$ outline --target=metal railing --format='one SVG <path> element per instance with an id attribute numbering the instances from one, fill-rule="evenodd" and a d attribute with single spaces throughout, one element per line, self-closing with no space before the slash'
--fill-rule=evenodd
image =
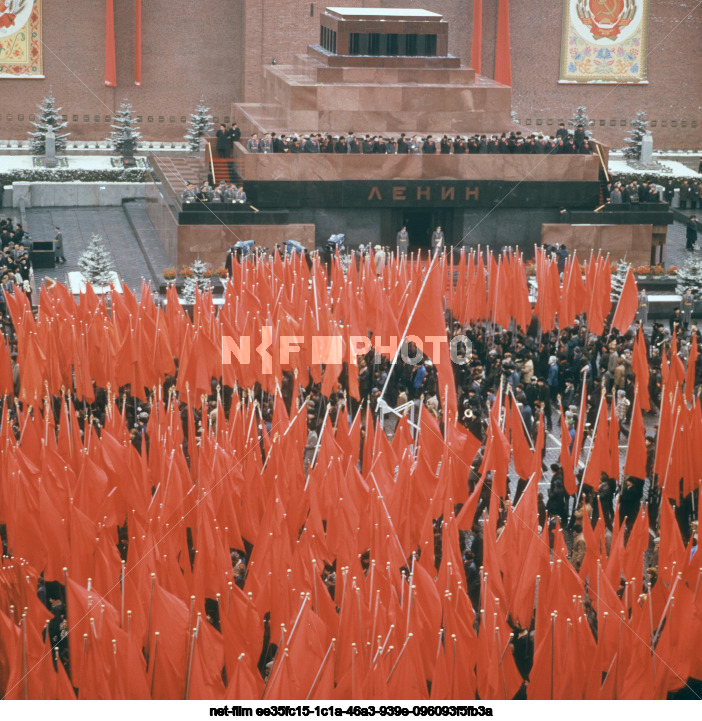
<path id="1" fill-rule="evenodd" d="M 216 185 L 217 180 L 216 178 L 213 159 L 212 152 L 212 147 L 210 142 L 206 142 L 209 161 L 210 169 L 212 176 L 212 182 L 213 186 Z"/>

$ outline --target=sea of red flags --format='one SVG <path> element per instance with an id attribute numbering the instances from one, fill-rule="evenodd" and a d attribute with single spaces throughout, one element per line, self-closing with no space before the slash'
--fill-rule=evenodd
<path id="1" fill-rule="evenodd" d="M 404 415 L 391 441 L 365 407 L 352 418 L 325 419 L 309 474 L 304 473 L 307 419 L 304 407 L 286 408 L 279 391 L 283 371 L 291 369 L 304 384 L 308 371 L 326 395 L 338 385 L 342 364 L 314 365 L 307 342 L 284 362 L 276 352 L 282 336 L 340 335 L 347 350 L 353 336 L 445 336 L 444 306 L 463 323 L 483 321 L 526 328 L 533 316 L 523 258 L 507 250 L 496 259 L 473 251 L 453 263 L 393 260 L 378 277 L 372 258 L 344 273 L 338 256 L 328 269 L 315 260 L 311 269 L 298 259 L 236 263 L 219 311 L 208 294 L 198 295 L 190 316 L 170 288 L 165 312 L 143 287 L 140 301 L 129 291 L 111 294 L 111 308 L 89 288 L 78 304 L 62 285 L 42 288 L 36 316 L 21 293 L 6 298 L 16 332 L 21 383 L 14 433 L 5 404 L 0 431 L 0 523 L 5 524 L 9 554 L 0 567 L 0 694 L 8 698 L 397 699 L 512 698 L 525 683 L 527 698 L 662 698 L 702 675 L 702 556 L 684 545 L 670 501 L 700 489 L 702 413 L 675 347 L 665 365 L 655 469 L 663 492 L 657 584 L 643 593 L 650 524 L 644 507 L 627 536 L 616 517 L 608 551 L 604 523 L 582 518 L 587 551 L 578 572 L 571 564 L 561 528 L 552 535 L 539 527 L 537 499 L 544 435 L 529 439 L 510 394 L 500 394 L 491 410 L 479 481 L 471 493 L 469 470 L 482 444 L 458 423 L 448 351 L 436 355 L 445 421 L 423 411 L 414 424 Z M 591 258 L 584 271 L 573 256 L 560 279 L 555 264 L 539 252 L 537 256 L 538 297 L 533 311 L 545 329 L 584 314 L 593 331 L 605 322 L 610 309 L 610 268 L 606 258 Z M 592 444 L 584 440 L 585 394 L 574 441 L 560 449 L 567 492 L 577 493 L 576 469 L 583 464 L 585 482 L 597 488 L 601 471 L 620 480 L 617 414 L 602 396 Z M 44 633 L 50 614 L 35 594 L 39 574 L 63 585 L 68 616 L 70 672 L 55 660 Z M 459 533 L 470 530 L 490 471 L 492 480 L 484 522 L 479 611 L 469 599 Z M 624 472 L 642 478 L 646 456 L 642 412 L 649 404 L 647 380 L 637 385 Z M 129 384 L 136 399 L 152 388 L 148 453 L 130 443 L 125 403 L 117 388 Z M 222 364 L 222 335 L 261 343 L 265 326 L 272 330 L 271 373 L 255 351 L 249 363 Z M 110 397 L 103 428 L 79 428 L 75 406 L 94 399 L 93 379 Z M 211 416 L 202 397 L 213 393 L 212 378 L 237 389 L 227 417 L 220 396 Z M 242 549 L 252 544 L 243 591 L 234 582 L 230 549 Z M 250 390 L 257 383 L 276 397 L 270 431 Z M 0 394 L 12 394 L 13 379 L 7 344 L 0 345 Z M 515 507 L 506 498 L 509 469 L 530 481 Z M 162 381 L 177 370 L 178 399 L 188 406 L 183 418 L 174 397 L 162 398 Z M 258 667 L 265 642 L 278 649 L 265 682 Z M 533 668 L 518 668 L 515 647 L 532 643 Z M 648 368 L 640 334 L 633 355 L 636 373 Z M 117 527 L 127 524 L 127 558 L 120 557 Z M 348 366 L 348 394 L 358 397 L 357 374 Z M 61 397 L 58 421 L 50 411 L 48 394 Z M 198 444 L 192 410 L 204 408 Z M 335 569 L 333 598 L 325 583 L 331 564 Z M 205 601 L 218 607 L 214 626 Z"/>

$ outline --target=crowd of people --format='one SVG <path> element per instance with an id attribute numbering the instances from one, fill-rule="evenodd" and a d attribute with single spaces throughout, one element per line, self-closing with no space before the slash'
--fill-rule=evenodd
<path id="1" fill-rule="evenodd" d="M 444 317 L 450 337 L 460 337 L 453 373 L 458 404 L 458 420 L 483 446 L 470 466 L 467 482 L 471 492 L 478 486 L 494 404 L 514 403 L 530 443 L 534 445 L 541 432 L 562 428 L 560 442 L 572 448 L 582 413 L 587 434 L 593 435 L 602 394 L 610 399 L 623 438 L 628 436 L 635 393 L 632 353 L 638 327 L 622 332 L 608 329 L 600 336 L 592 335 L 582 318 L 570 326 L 543 333 L 535 317 L 527 329 L 502 329 L 487 321 L 463 325 L 450 312 Z M 236 412 L 235 403 L 257 404 L 262 424 L 259 438 L 264 458 L 267 446 L 262 429 L 272 436 L 277 392 L 291 415 L 305 403 L 308 435 L 304 468 L 308 474 L 319 451 L 319 441 L 326 425 L 350 424 L 361 410 L 361 464 L 364 443 L 372 431 L 366 424 L 372 418 L 377 428 L 384 428 L 391 439 L 398 427 L 395 407 L 416 422 L 422 413 L 430 415 L 439 428 L 446 430 L 445 410 L 435 364 L 425 356 L 416 364 L 400 360 L 393 367 L 389 358 L 372 349 L 358 358 L 358 399 L 351 397 L 348 365 L 344 365 L 337 390 L 325 396 L 319 383 L 284 370 L 279 390 L 270 394 L 257 385 L 251 389 L 229 387 L 213 376 L 209 398 L 192 407 L 176 389 L 180 367 L 166 376 L 162 387 L 142 398 L 126 398 L 121 410 L 132 444 L 149 464 L 150 438 L 158 429 L 155 413 L 164 398 L 168 407 L 174 403 L 183 429 L 182 445 L 187 459 L 192 464 L 203 434 L 220 423 L 220 402 L 228 419 Z M 642 477 L 625 476 L 620 484 L 604 471 L 595 486 L 585 482 L 582 467 L 576 474 L 581 493 L 567 493 L 562 465 L 542 463 L 548 490 L 538 494 L 538 524 L 554 537 L 557 526 L 565 530 L 570 560 L 577 571 L 584 559 L 584 513 L 593 525 L 602 517 L 608 544 L 618 522 L 628 534 L 645 503 L 652 537 L 658 533 L 662 498 L 654 467 L 658 428 L 653 425 L 646 435 L 646 474 Z M 670 332 L 657 322 L 652 329 L 642 327 L 651 376 L 638 381 L 647 384 L 653 414 L 661 405 L 663 358 L 674 352 L 673 337 L 685 360 L 702 339 L 697 326 L 671 323 Z M 491 505 L 493 472 L 487 472 L 470 532 L 460 534 L 467 593 L 480 621 L 484 533 L 482 515 Z M 47 632 L 67 670 L 71 667 L 65 603 L 66 591 L 60 583 L 40 583 L 39 596 L 52 615 Z M 86 440 L 92 432 L 99 438 L 108 421 L 110 397 L 106 389 L 97 387 L 92 404 L 73 398 L 80 436 Z M 691 493 L 674 508 L 683 540 L 696 548 L 697 512 Z M 244 548 L 231 549 L 232 572 L 237 586 L 244 587 L 253 548 L 247 541 Z M 505 504 L 498 504 L 497 528 L 505 523 L 508 498 L 513 507 L 526 489 L 528 479 L 512 473 Z M 646 555 L 645 591 L 655 585 L 657 576 L 657 547 L 652 541 Z M 7 404 L 8 418 L 17 439 L 22 437 L 20 404 Z M 534 649 L 514 643 L 514 660 L 528 668 L 534 657 Z M 322 577 L 333 599 L 338 569 L 326 563 Z M 434 546 L 436 568 L 440 567 L 442 550 L 442 523 L 436 519 Z M 206 602 L 208 622 L 220 629 L 221 610 L 210 598 Z M 260 669 L 264 677 L 274 663 L 275 648 L 271 644 L 261 656 Z M 126 560 L 129 536 L 126 524 L 118 529 L 118 552 Z M 63 401 L 55 396 L 50 406 L 58 426 L 63 412 Z M 695 396 L 702 386 L 702 363 L 698 360 L 694 374 Z M 591 610 L 589 621 L 596 636 L 597 615 Z M 2 525 L 0 535 L 5 553 L 9 541 Z M 360 274 L 366 261 L 360 255 L 355 258 Z M 196 555 L 189 539 L 191 560 Z M 368 572 L 368 553 L 362 561 Z M 416 356 L 410 343 L 408 357 Z"/>
<path id="2" fill-rule="evenodd" d="M 242 185 L 238 186 L 233 182 L 226 183 L 223 179 L 218 185 L 213 187 L 208 181 L 199 186 L 193 183 L 188 183 L 182 194 L 182 203 L 187 204 L 200 202 L 217 203 L 230 203 L 245 204 L 247 201 L 247 197 Z"/>
<path id="3" fill-rule="evenodd" d="M 689 180 L 684 179 L 680 185 L 679 192 L 680 209 L 686 210 L 689 202 L 689 209 L 695 210 L 700 202 L 700 198 L 702 195 L 702 183 L 696 179 Z M 666 185 L 666 193 L 669 192 Z M 670 195 L 671 200 L 674 196 Z M 670 203 L 670 200 L 665 201 Z M 699 207 L 702 208 L 702 203 Z"/>
<path id="4" fill-rule="evenodd" d="M 0 312 L 5 313 L 5 302 L 4 297 L 5 293 L 11 293 L 16 286 L 31 296 L 31 281 L 33 273 L 30 255 L 30 249 L 25 244 L 27 240 L 27 235 L 20 223 L 14 223 L 11 218 L 0 219 L 0 237 L 2 245 L 2 252 L 0 256 Z"/>
<path id="5" fill-rule="evenodd" d="M 691 210 L 696 208 L 700 190 L 698 180 L 684 180 L 680 183 L 668 178 L 663 185 L 648 179 L 644 179 L 640 182 L 634 179 L 628 182 L 615 179 L 611 179 L 604 188 L 605 201 L 613 205 L 624 204 L 635 205 L 654 202 L 663 202 L 671 204 L 675 194 L 676 187 L 679 186 L 680 209 L 687 209 L 687 204 L 689 199 Z"/>
<path id="6" fill-rule="evenodd" d="M 589 154 L 595 151 L 585 130 L 579 125 L 571 134 L 562 123 L 553 137 L 539 133 L 523 134 L 519 130 L 493 134 L 426 136 L 401 134 L 394 136 L 375 134 L 356 135 L 352 130 L 345 135 L 333 135 L 329 133 L 314 133 L 306 134 L 265 132 L 261 138 L 256 132 L 248 140 L 246 146 L 249 153 L 397 154 L 425 155 L 472 154 Z M 220 129 L 218 133 L 217 148 L 220 153 L 228 153 L 225 141 L 220 145 Z"/>

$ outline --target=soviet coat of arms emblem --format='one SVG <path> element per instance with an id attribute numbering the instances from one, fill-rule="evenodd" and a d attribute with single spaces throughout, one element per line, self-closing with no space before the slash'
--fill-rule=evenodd
<path id="1" fill-rule="evenodd" d="M 636 0 L 578 0 L 576 7 L 577 16 L 584 25 L 589 28 L 594 40 L 600 40 L 604 38 L 611 40 L 616 40 L 623 29 L 633 21 L 636 13 Z"/>

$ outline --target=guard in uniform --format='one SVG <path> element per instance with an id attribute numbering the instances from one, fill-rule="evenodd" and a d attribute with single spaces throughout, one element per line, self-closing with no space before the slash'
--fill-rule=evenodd
<path id="1" fill-rule="evenodd" d="M 442 252 L 444 249 L 444 234 L 440 226 L 438 226 L 432 235 L 431 241 L 431 245 L 432 253 Z"/>
<path id="2" fill-rule="evenodd" d="M 401 230 L 397 233 L 396 240 L 397 249 L 399 257 L 406 257 L 408 252 L 409 244 L 409 238 L 407 230 L 404 225 Z"/>
<path id="3" fill-rule="evenodd" d="M 694 295 L 689 287 L 682 296 L 682 304 L 683 326 L 684 330 L 687 331 L 691 323 L 692 316 L 694 309 Z"/>
<path id="4" fill-rule="evenodd" d="M 271 138 L 270 133 L 265 133 L 265 134 L 259 145 L 259 153 L 269 154 L 273 152 L 273 146 Z"/>
<path id="5" fill-rule="evenodd" d="M 259 151 L 260 142 L 257 133 L 254 133 L 247 143 L 247 151 L 250 153 L 258 153 Z"/>
<path id="6" fill-rule="evenodd" d="M 643 325 L 647 324 L 649 308 L 649 299 L 645 290 L 642 288 L 639 293 L 638 297 L 637 318 Z"/>

